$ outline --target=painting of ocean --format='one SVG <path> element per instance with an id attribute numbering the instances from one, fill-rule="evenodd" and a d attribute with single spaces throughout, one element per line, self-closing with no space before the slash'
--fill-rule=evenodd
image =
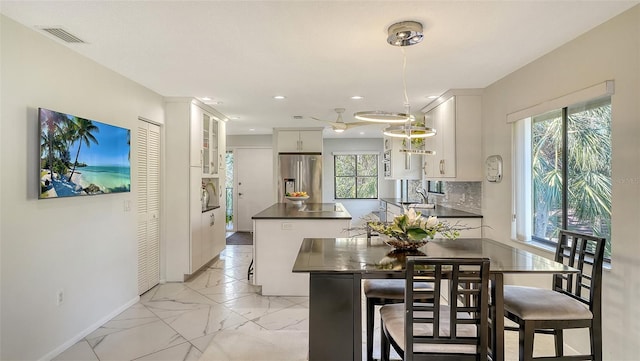
<path id="1" fill-rule="evenodd" d="M 40 108 L 39 112 L 40 128 L 40 198 L 52 198 L 126 192 L 130 192 L 131 183 L 130 168 L 130 130 L 123 128 L 58 112 Z"/>

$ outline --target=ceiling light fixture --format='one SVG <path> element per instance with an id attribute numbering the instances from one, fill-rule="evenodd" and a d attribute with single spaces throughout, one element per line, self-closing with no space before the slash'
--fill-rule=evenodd
<path id="1" fill-rule="evenodd" d="M 413 21 L 405 21 L 403 22 L 395 23 L 388 28 L 388 33 L 387 42 L 392 45 L 397 46 L 411 46 L 420 43 L 423 39 L 423 27 L 421 23 Z"/>
<path id="2" fill-rule="evenodd" d="M 360 100 L 364 98 L 365 97 L 361 96 L 355 95 L 356 96 L 352 96 L 351 99 L 354 100 Z"/>
<path id="3" fill-rule="evenodd" d="M 406 86 L 406 55 L 404 49 L 405 46 L 413 45 L 418 43 L 423 39 L 422 24 L 414 21 L 405 21 L 391 25 L 388 29 L 388 35 L 387 42 L 392 45 L 401 47 L 403 55 L 402 77 L 404 94 L 404 105 L 407 110 L 403 113 L 399 112 L 377 111 L 363 111 L 355 113 L 354 116 L 356 119 L 373 122 L 386 123 L 402 123 L 415 121 L 415 118 L 411 115 Z"/>
<path id="4" fill-rule="evenodd" d="M 281 95 L 277 95 L 273 97 L 273 98 L 277 100 L 281 100 L 286 99 L 286 97 Z"/>
<path id="5" fill-rule="evenodd" d="M 434 129 L 422 126 L 417 126 L 410 125 L 406 126 L 394 126 L 388 127 L 383 130 L 383 134 L 392 137 L 397 137 L 411 139 L 421 138 L 425 138 L 430 137 L 436 135 L 436 131 Z"/>
<path id="6" fill-rule="evenodd" d="M 404 123 L 408 121 L 412 122 L 416 119 L 408 113 L 399 113 L 383 111 L 363 111 L 354 113 L 354 118 L 365 121 L 381 123 Z"/>

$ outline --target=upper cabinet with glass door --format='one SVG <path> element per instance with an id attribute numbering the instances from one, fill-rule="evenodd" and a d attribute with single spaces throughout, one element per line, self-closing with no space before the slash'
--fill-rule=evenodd
<path id="1" fill-rule="evenodd" d="M 218 120 L 213 116 L 205 112 L 202 115 L 202 172 L 203 176 L 214 176 L 218 175 L 219 165 L 219 156 L 218 158 L 219 150 L 219 141 Z"/>
<path id="2" fill-rule="evenodd" d="M 203 109 L 196 104 L 192 104 L 191 121 L 191 166 L 201 167 L 203 177 L 218 177 L 221 166 L 221 158 L 220 144 L 222 135 L 220 131 L 220 118 L 209 111 Z"/>

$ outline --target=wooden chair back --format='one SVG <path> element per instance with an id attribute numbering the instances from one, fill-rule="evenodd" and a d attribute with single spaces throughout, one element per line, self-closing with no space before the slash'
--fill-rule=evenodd
<path id="1" fill-rule="evenodd" d="M 602 287 L 602 272 L 604 257 L 604 252 L 606 240 L 599 237 L 577 233 L 565 230 L 560 230 L 559 237 L 555 257 L 555 261 L 580 270 L 580 274 L 555 274 L 553 277 L 553 289 L 576 299 L 588 305 L 594 316 L 600 316 Z"/>
<path id="2" fill-rule="evenodd" d="M 405 327 L 405 361 L 419 358 L 422 353 L 416 352 L 421 349 L 434 350 L 423 354 L 440 359 L 452 359 L 459 360 L 469 357 L 473 359 L 486 360 L 488 352 L 489 318 L 489 258 L 451 258 L 407 257 L 405 300 L 406 304 Z M 448 298 L 451 304 L 444 306 L 440 296 L 442 280 L 450 282 Z M 412 300 L 433 298 L 433 303 L 424 303 Z M 461 349 L 472 350 L 475 346 L 476 353 L 458 352 L 454 350 Z M 426 283 L 433 287 L 422 288 L 417 285 Z M 461 297 L 470 301 L 465 304 L 458 302 Z M 421 344 L 430 344 L 425 348 L 420 348 Z M 414 329 L 423 330 L 414 335 Z M 425 328 L 431 332 L 424 333 Z"/>

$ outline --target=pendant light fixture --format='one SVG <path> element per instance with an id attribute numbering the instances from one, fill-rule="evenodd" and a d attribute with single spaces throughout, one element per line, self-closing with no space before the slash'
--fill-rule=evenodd
<path id="1" fill-rule="evenodd" d="M 406 88 L 406 56 L 404 47 L 417 44 L 421 42 L 423 38 L 423 28 L 421 23 L 413 21 L 403 21 L 391 25 L 388 29 L 388 33 L 387 42 L 392 45 L 401 47 L 403 58 L 402 75 L 404 99 L 404 105 L 406 109 L 405 113 L 382 111 L 363 111 L 354 113 L 354 118 L 365 121 L 392 124 L 404 124 L 401 126 L 389 127 L 385 129 L 384 135 L 396 137 L 417 138 L 422 138 L 435 135 L 435 130 L 421 126 L 414 126 L 410 124 L 415 121 L 415 117 L 411 115 L 409 102 Z"/>
<path id="2" fill-rule="evenodd" d="M 416 121 L 410 113 L 406 88 L 405 70 L 406 66 L 406 56 L 403 48 L 403 65 L 402 72 L 404 93 L 406 112 L 392 112 L 375 110 L 373 111 L 363 111 L 354 113 L 354 117 L 359 120 L 381 123 L 404 123 Z M 388 33 L 387 42 L 392 45 L 403 47 L 413 45 L 419 43 L 423 37 L 423 28 L 421 23 L 413 21 L 404 21 L 391 25 L 388 29 Z"/>

